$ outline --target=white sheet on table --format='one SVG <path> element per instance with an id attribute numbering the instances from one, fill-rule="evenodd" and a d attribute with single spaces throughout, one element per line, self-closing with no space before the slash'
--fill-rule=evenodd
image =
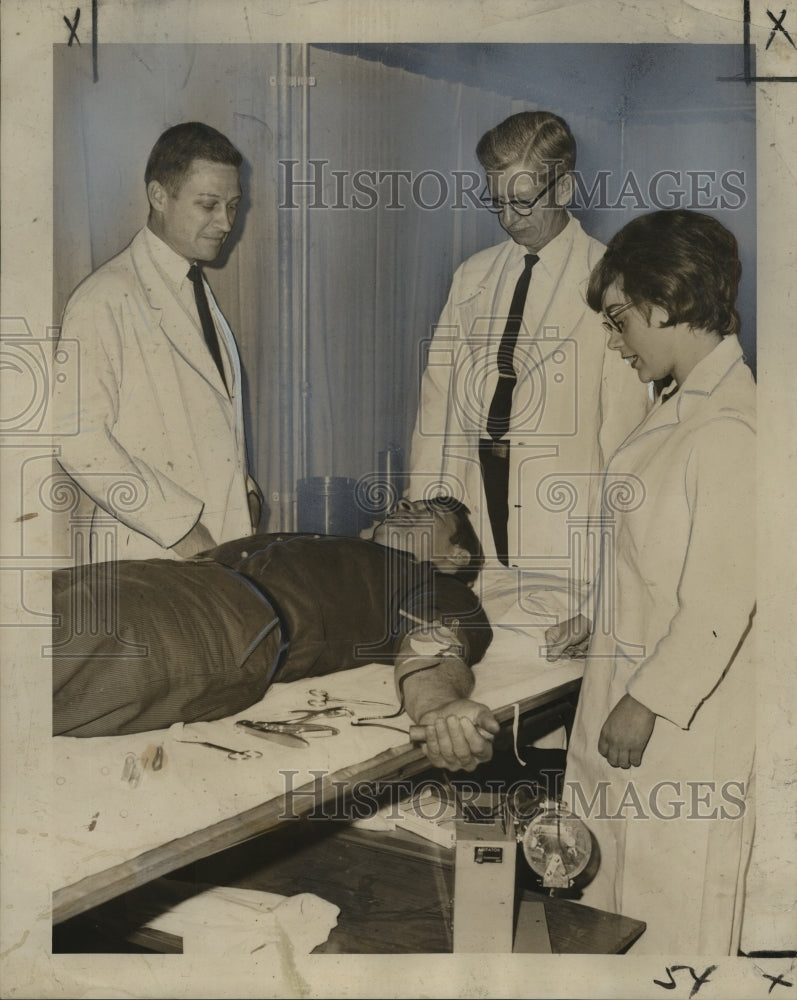
<path id="1" fill-rule="evenodd" d="M 262 700 L 240 714 L 201 726 L 212 742 L 225 747 L 246 747 L 263 752 L 261 759 L 229 760 L 224 752 L 199 745 L 176 742 L 172 730 L 161 730 L 127 736 L 90 738 L 60 737 L 53 738 L 53 834 L 56 840 L 54 885 L 63 886 L 124 861 L 147 850 L 240 813 L 317 779 L 319 774 L 333 772 L 407 740 L 408 718 L 394 720 L 405 732 L 367 727 L 355 728 L 343 717 L 329 721 L 341 730 L 338 736 L 313 740 L 308 748 L 289 747 L 251 736 L 243 737 L 233 724 L 238 718 L 269 719 L 286 717 L 292 709 L 307 707 L 309 689 L 323 687 L 341 697 L 372 697 L 396 706 L 391 669 L 381 665 L 371 665 L 326 678 L 274 685 Z M 136 780 L 123 779 L 128 755 L 137 761 Z M 152 764 L 158 745 L 163 747 L 162 768 L 153 771 Z"/>
<path id="2" fill-rule="evenodd" d="M 274 685 L 260 702 L 235 716 L 201 726 L 217 745 L 261 750 L 262 759 L 231 761 L 219 750 L 177 742 L 170 731 L 162 730 L 128 736 L 91 738 L 57 737 L 53 739 L 53 887 L 62 887 L 121 863 L 155 847 L 238 814 L 337 771 L 407 742 L 408 716 L 385 720 L 403 731 L 373 727 L 352 727 L 345 717 L 326 720 L 341 731 L 336 737 L 315 739 L 307 749 L 284 746 L 242 733 L 233 726 L 237 718 L 280 719 L 295 709 L 307 707 L 310 689 L 325 689 L 333 699 L 375 699 L 396 707 L 392 670 L 384 665 L 373 664 L 325 677 Z M 546 690 L 580 675 L 583 662 L 563 660 L 552 665 L 539 656 L 540 631 L 496 628 L 494 641 L 483 662 L 475 666 L 476 684 L 474 696 L 495 709 Z M 361 717 L 390 713 L 391 707 L 354 705 Z M 137 762 L 137 780 L 124 780 L 125 760 L 130 753 Z M 151 769 L 157 746 L 164 747 L 161 770 Z"/>

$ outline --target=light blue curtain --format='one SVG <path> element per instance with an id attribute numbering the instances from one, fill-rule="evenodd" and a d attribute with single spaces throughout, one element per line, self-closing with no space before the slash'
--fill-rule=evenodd
<path id="1" fill-rule="evenodd" d="M 473 183 L 462 172 L 479 173 L 473 149 L 482 132 L 511 112 L 511 100 L 490 91 L 435 79 L 352 56 L 311 48 L 309 66 L 316 83 L 309 93 L 309 157 L 324 163 L 324 198 L 329 208 L 308 210 L 309 321 L 307 473 L 312 476 L 336 475 L 357 478 L 375 471 L 379 452 L 393 444 L 406 453 L 415 416 L 423 348 L 442 309 L 454 269 L 465 257 L 503 236 L 492 215 L 472 205 L 462 191 Z"/>

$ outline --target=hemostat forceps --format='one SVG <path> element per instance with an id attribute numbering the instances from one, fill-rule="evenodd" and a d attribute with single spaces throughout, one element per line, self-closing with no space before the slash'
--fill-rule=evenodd
<path id="1" fill-rule="evenodd" d="M 227 753 L 228 759 L 236 761 L 260 758 L 263 756 L 261 751 L 248 749 L 244 750 L 237 750 L 222 746 L 211 742 L 192 740 L 178 740 L 178 742 L 190 745 L 198 745 L 219 750 Z"/>
<path id="2" fill-rule="evenodd" d="M 309 695 L 308 704 L 311 708 L 324 708 L 331 703 L 348 704 L 356 704 L 379 705 L 390 707 L 390 703 L 372 700 L 361 700 L 350 698 L 331 698 L 328 692 L 322 689 L 310 689 L 308 692 Z"/>
<path id="3" fill-rule="evenodd" d="M 321 717 L 341 717 L 345 716 L 354 717 L 354 712 L 343 705 L 334 705 L 323 708 L 295 709 L 290 712 L 291 718 L 270 720 L 273 722 L 296 723 L 303 723 L 310 719 Z"/>

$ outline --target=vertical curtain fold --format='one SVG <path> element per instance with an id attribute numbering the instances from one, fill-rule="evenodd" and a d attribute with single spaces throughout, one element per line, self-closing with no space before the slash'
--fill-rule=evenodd
<path id="1" fill-rule="evenodd" d="M 364 59 L 311 47 L 310 67 L 317 84 L 310 92 L 309 157 L 326 162 L 325 194 L 331 201 L 339 193 L 332 172 L 345 171 L 344 207 L 309 212 L 310 270 L 314 277 L 308 311 L 311 335 L 307 362 L 313 392 L 308 431 L 308 468 L 311 475 L 359 478 L 378 471 L 378 453 L 391 445 L 407 451 L 417 406 L 419 354 L 443 306 L 455 267 L 470 254 L 502 237 L 493 217 L 477 208 L 456 208 L 456 170 L 478 170 L 473 150 L 481 132 L 509 113 L 510 99 L 484 90 L 423 76 Z M 435 208 L 444 185 L 446 198 Z"/>

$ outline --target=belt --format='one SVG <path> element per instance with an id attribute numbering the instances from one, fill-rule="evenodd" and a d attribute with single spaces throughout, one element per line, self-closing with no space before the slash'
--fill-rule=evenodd
<path id="1" fill-rule="evenodd" d="M 481 454 L 486 453 L 497 458 L 506 459 L 509 457 L 510 443 L 507 441 L 496 441 L 492 439 L 479 439 L 479 450 Z"/>

